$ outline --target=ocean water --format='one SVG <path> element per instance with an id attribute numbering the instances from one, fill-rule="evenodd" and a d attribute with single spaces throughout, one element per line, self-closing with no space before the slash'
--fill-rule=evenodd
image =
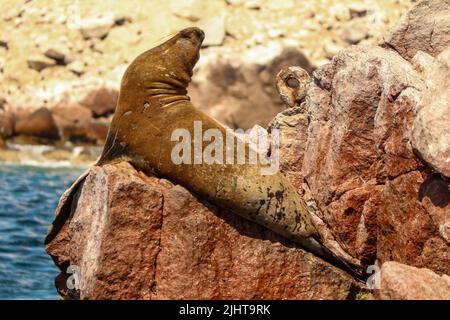
<path id="1" fill-rule="evenodd" d="M 54 286 L 54 278 L 59 272 L 52 260 L 46 253 L 44 247 L 44 239 L 54 217 L 54 211 L 60 196 L 85 169 L 80 167 L 44 167 L 4 164 L 0 164 L 0 299 L 55 299 L 59 298 Z"/>

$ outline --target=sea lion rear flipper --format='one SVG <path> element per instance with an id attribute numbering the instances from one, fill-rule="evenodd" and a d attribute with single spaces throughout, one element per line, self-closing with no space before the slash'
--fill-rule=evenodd
<path id="1" fill-rule="evenodd" d="M 52 241 L 56 236 L 59 232 L 76 207 L 77 198 L 76 196 L 78 193 L 90 171 L 90 169 L 88 169 L 74 182 L 70 188 L 65 191 L 61 197 L 57 207 L 55 211 L 56 216 L 51 226 L 45 239 L 45 243 L 46 245 Z"/>
<path id="2" fill-rule="evenodd" d="M 320 242 L 313 237 L 309 237 L 301 241 L 303 246 L 309 251 L 314 254 L 315 254 L 331 264 L 345 271 L 351 275 L 355 278 L 359 280 L 365 280 L 368 276 L 365 274 L 363 265 L 358 265 L 343 258 L 334 253 Z"/>

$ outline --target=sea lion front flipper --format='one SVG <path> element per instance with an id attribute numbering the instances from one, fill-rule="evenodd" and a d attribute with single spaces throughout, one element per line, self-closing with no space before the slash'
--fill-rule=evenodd
<path id="1" fill-rule="evenodd" d="M 46 245 L 52 241 L 56 236 L 64 225 L 67 220 L 71 215 L 76 208 L 76 204 L 78 192 L 84 183 L 84 182 L 90 171 L 90 169 L 88 169 L 74 182 L 70 188 L 65 191 L 61 197 L 57 207 L 55 211 L 56 216 L 49 230 L 44 242 Z"/>

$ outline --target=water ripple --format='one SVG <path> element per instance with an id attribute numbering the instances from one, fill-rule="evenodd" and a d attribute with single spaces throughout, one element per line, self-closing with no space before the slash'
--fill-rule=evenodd
<path id="1" fill-rule="evenodd" d="M 0 165 L 0 299 L 58 299 L 54 284 L 54 278 L 58 272 L 51 259 L 44 251 L 44 239 L 48 228 L 54 217 L 54 210 L 60 196 L 64 191 L 82 172 L 84 168 L 56 167 L 42 167 L 6 165 Z"/>

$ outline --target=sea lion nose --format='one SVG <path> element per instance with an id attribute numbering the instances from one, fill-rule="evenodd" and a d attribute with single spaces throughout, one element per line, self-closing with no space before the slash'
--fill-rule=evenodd
<path id="1" fill-rule="evenodd" d="M 181 35 L 184 37 L 201 42 L 204 40 L 205 36 L 205 35 L 204 31 L 196 27 L 190 27 L 192 28 L 188 28 L 181 31 Z"/>
<path id="2" fill-rule="evenodd" d="M 205 36 L 205 35 L 204 31 L 198 28 L 196 28 L 196 33 L 197 31 L 198 36 L 201 40 L 202 41 L 204 40 Z"/>

